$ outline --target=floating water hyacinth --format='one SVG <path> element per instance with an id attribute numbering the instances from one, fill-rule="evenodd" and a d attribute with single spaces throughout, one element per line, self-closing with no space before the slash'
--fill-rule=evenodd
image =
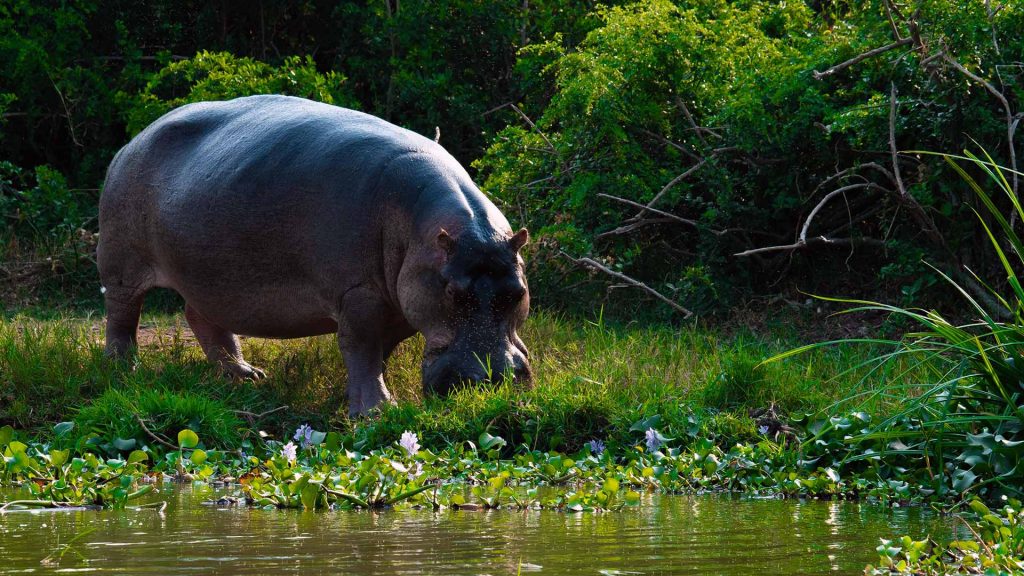
<path id="1" fill-rule="evenodd" d="M 296 431 L 293 437 L 293 439 L 300 442 L 303 449 L 307 448 L 312 445 L 312 439 L 313 429 L 307 424 L 302 424 Z"/>
<path id="2" fill-rule="evenodd" d="M 293 442 L 289 442 L 282 447 L 281 453 L 283 457 L 285 457 L 289 464 L 294 464 L 297 458 L 297 446 Z"/>
<path id="3" fill-rule="evenodd" d="M 399 443 L 402 448 L 407 452 L 409 456 L 413 456 L 420 450 L 420 446 L 418 442 L 418 438 L 416 434 L 410 431 L 405 431 L 402 435 Z"/>
<path id="4" fill-rule="evenodd" d="M 417 461 L 414 465 L 410 467 L 407 476 L 410 481 L 415 479 L 423 474 L 423 467 L 422 463 Z"/>
<path id="5" fill-rule="evenodd" d="M 648 428 L 645 433 L 645 441 L 647 449 L 651 452 L 657 451 L 661 444 L 661 438 L 657 431 L 653 428 Z"/>
<path id="6" fill-rule="evenodd" d="M 758 431 L 761 435 L 767 435 L 769 431 L 769 427 L 766 425 L 761 425 L 763 426 L 759 426 Z"/>
<path id="7" fill-rule="evenodd" d="M 604 452 L 606 448 L 604 442 L 600 440 L 595 439 L 588 442 L 587 445 L 591 453 L 595 456 L 600 456 Z"/>

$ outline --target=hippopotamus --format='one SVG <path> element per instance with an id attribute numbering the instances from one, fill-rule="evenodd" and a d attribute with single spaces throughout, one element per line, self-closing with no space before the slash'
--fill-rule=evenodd
<path id="1" fill-rule="evenodd" d="M 525 228 L 514 232 L 505 217 L 478 188 L 461 165 L 436 142 L 368 114 L 294 97 L 266 95 L 184 105 L 158 118 L 117 153 L 109 167 L 100 200 L 97 260 L 106 309 L 106 355 L 123 358 L 134 351 L 144 294 L 155 286 L 173 289 L 185 299 L 185 317 L 208 359 L 235 377 L 258 379 L 265 373 L 243 360 L 238 335 L 272 338 L 293 338 L 335 333 L 347 371 L 347 393 L 350 415 L 363 415 L 392 398 L 383 379 L 384 362 L 399 343 L 418 332 L 425 338 L 421 380 L 425 393 L 445 393 L 462 384 L 507 376 L 528 387 L 532 377 L 527 348 L 516 332 L 528 315 L 530 297 L 520 252 L 530 236 Z"/>

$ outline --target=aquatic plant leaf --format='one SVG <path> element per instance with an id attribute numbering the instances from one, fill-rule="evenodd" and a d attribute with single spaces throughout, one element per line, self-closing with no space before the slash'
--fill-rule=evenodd
<path id="1" fill-rule="evenodd" d="M 54 426 L 54 430 L 55 436 L 60 437 L 64 436 L 74 428 L 74 422 L 68 421 L 64 421 L 66 422 L 61 422 Z M 0 445 L 4 444 L 3 443 L 2 438 L 2 432 L 0 432 Z"/>
<path id="2" fill-rule="evenodd" d="M 49 451 L 50 464 L 55 467 L 60 467 L 67 462 L 70 452 L 69 450 L 58 450 L 54 449 Z"/>
<path id="3" fill-rule="evenodd" d="M 955 491 L 962 493 L 969 489 L 977 478 L 976 474 L 969 470 L 958 469 L 953 474 L 953 482 L 952 486 Z"/>
<path id="4" fill-rule="evenodd" d="M 12 427 L 8 425 L 4 425 L 6 426 L 0 427 L 0 448 L 5 446 L 12 440 L 14 431 Z"/>
<path id="5" fill-rule="evenodd" d="M 303 508 L 307 510 L 314 510 L 322 487 L 320 483 L 309 483 L 302 487 L 300 495 L 300 500 Z"/>
<path id="6" fill-rule="evenodd" d="M 633 423 L 628 430 L 631 432 L 646 432 L 647 429 L 656 428 L 661 424 L 661 415 L 656 414 L 648 418 L 639 420 Z"/>
<path id="7" fill-rule="evenodd" d="M 195 432 L 189 429 L 183 429 L 178 434 L 178 443 L 181 448 L 193 448 L 197 446 L 199 442 L 199 437 Z"/>
<path id="8" fill-rule="evenodd" d="M 326 434 L 324 442 L 327 449 L 333 451 L 338 450 L 341 446 L 341 436 L 338 432 L 332 431 Z"/>
<path id="9" fill-rule="evenodd" d="M 133 450 L 126 461 L 129 465 L 138 463 L 146 461 L 149 459 L 149 455 L 145 452 L 141 450 Z"/>
<path id="10" fill-rule="evenodd" d="M 207 460 L 207 453 L 203 450 L 199 449 L 195 449 L 189 458 L 194 465 L 200 465 Z"/>
<path id="11" fill-rule="evenodd" d="M 484 450 L 489 450 L 493 448 L 499 448 L 504 447 L 507 443 L 501 436 L 494 436 L 486 432 L 482 432 L 478 439 L 479 447 Z"/>
<path id="12" fill-rule="evenodd" d="M 133 438 L 127 439 L 119 438 L 115 438 L 112 443 L 115 448 L 120 451 L 126 451 L 133 450 L 136 446 L 136 440 Z"/>

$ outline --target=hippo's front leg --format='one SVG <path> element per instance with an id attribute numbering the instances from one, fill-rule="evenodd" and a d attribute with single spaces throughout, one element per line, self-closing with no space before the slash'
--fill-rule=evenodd
<path id="1" fill-rule="evenodd" d="M 387 317 L 388 309 L 372 290 L 358 287 L 350 290 L 344 296 L 341 313 L 338 319 L 338 342 L 348 374 L 347 393 L 349 401 L 349 416 L 365 415 L 384 402 L 392 402 L 391 396 L 384 383 L 383 374 L 384 346 L 384 335 L 381 319 Z"/>

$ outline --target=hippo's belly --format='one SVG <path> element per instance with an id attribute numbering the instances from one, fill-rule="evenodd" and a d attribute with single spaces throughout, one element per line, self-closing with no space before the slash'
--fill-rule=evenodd
<path id="1" fill-rule="evenodd" d="M 229 285 L 222 285 L 203 279 L 179 275 L 159 284 L 179 292 L 190 306 L 210 322 L 235 334 L 268 338 L 295 338 L 337 333 L 338 327 L 332 313 L 318 295 L 318 291 L 311 286 L 285 282 L 257 285 L 250 284 L 240 290 Z"/>

